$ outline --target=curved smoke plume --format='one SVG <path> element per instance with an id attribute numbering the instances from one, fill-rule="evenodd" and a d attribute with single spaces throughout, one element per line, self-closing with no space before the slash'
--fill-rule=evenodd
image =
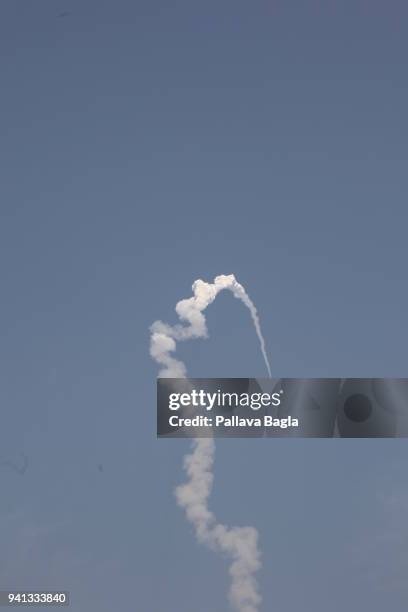
<path id="1" fill-rule="evenodd" d="M 209 509 L 208 503 L 213 483 L 213 469 L 215 446 L 213 439 L 193 439 L 191 454 L 185 457 L 184 466 L 188 479 L 186 483 L 176 488 L 175 494 L 178 503 L 185 511 L 187 518 L 194 527 L 197 539 L 202 543 L 214 550 L 226 554 L 231 560 L 229 571 L 231 577 L 230 602 L 238 612 L 257 612 L 261 601 L 255 574 L 260 567 L 260 553 L 258 549 L 258 533 L 254 527 L 228 527 L 219 523 L 213 513 Z M 256 308 L 241 284 L 236 281 L 234 275 L 221 275 L 216 277 L 212 284 L 197 279 L 192 286 L 193 297 L 179 301 L 175 308 L 179 318 L 185 325 L 179 324 L 172 326 L 157 320 L 151 327 L 150 352 L 153 359 L 162 366 L 158 376 L 170 378 L 181 378 L 186 376 L 186 368 L 183 362 L 176 359 L 173 354 L 176 350 L 176 341 L 207 337 L 208 333 L 204 311 L 214 300 L 221 290 L 227 289 L 249 309 L 269 376 L 271 372 Z"/>

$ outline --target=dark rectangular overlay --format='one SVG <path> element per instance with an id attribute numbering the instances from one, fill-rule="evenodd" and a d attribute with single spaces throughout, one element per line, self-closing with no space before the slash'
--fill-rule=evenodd
<path id="1" fill-rule="evenodd" d="M 379 438 L 408 437 L 408 378 L 393 379 L 389 378 L 291 378 L 271 379 L 237 378 L 190 379 L 158 378 L 157 383 L 157 437 L 310 437 Z"/>

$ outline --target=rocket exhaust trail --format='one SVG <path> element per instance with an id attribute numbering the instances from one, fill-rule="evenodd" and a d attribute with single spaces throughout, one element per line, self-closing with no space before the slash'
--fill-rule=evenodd
<path id="1" fill-rule="evenodd" d="M 261 565 L 257 530 L 252 527 L 228 527 L 217 522 L 215 515 L 209 509 L 208 503 L 213 483 L 213 467 L 215 451 L 214 439 L 203 439 L 195 438 L 192 443 L 192 452 L 184 458 L 184 468 L 188 477 L 187 482 L 177 487 L 175 493 L 177 502 L 185 511 L 187 518 L 193 525 L 198 541 L 212 549 L 229 557 L 231 561 L 229 569 L 231 580 L 229 595 L 230 603 L 239 612 L 258 612 L 261 600 L 255 575 Z M 176 378 L 185 377 L 187 372 L 184 363 L 172 356 L 176 349 L 176 342 L 196 338 L 204 338 L 208 336 L 204 311 L 213 302 L 220 291 L 227 289 L 249 309 L 260 344 L 261 350 L 269 376 L 271 372 L 256 308 L 242 285 L 238 283 L 233 275 L 220 275 L 215 278 L 213 284 L 198 280 L 193 283 L 193 297 L 182 300 L 176 305 L 176 311 L 182 324 L 171 326 L 157 320 L 151 327 L 150 352 L 153 359 L 161 366 L 159 377 Z"/>

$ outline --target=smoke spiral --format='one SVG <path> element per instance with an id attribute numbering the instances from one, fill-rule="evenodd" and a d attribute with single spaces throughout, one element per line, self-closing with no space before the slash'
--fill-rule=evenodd
<path id="1" fill-rule="evenodd" d="M 212 549 L 229 557 L 231 561 L 229 571 L 231 582 L 229 597 L 232 606 L 239 612 L 257 612 L 261 601 L 255 575 L 261 566 L 257 530 L 252 527 L 229 527 L 217 522 L 215 515 L 209 509 L 209 499 L 214 479 L 213 470 L 215 451 L 214 439 L 196 439 L 192 443 L 192 452 L 184 458 L 184 467 L 188 478 L 186 483 L 177 487 L 175 493 L 178 505 L 184 509 L 188 521 L 193 525 L 198 541 Z M 220 275 L 215 278 L 212 284 L 197 279 L 193 284 L 193 297 L 177 302 L 176 311 L 182 324 L 169 325 L 157 320 L 151 327 L 150 355 L 162 367 L 158 376 L 169 378 L 181 378 L 186 376 L 187 371 L 184 363 L 173 356 L 176 349 L 176 342 L 196 338 L 206 338 L 208 334 L 204 311 L 213 302 L 220 291 L 227 289 L 249 309 L 269 376 L 271 372 L 256 308 L 241 284 L 236 281 L 234 275 Z"/>

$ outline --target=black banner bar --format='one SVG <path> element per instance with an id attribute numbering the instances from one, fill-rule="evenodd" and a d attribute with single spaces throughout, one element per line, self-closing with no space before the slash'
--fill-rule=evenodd
<path id="1" fill-rule="evenodd" d="M 237 378 L 189 379 L 159 378 L 157 382 L 157 437 L 191 437 L 253 437 L 382 438 L 408 437 L 408 378 L 346 378 L 295 378 L 269 379 Z"/>

